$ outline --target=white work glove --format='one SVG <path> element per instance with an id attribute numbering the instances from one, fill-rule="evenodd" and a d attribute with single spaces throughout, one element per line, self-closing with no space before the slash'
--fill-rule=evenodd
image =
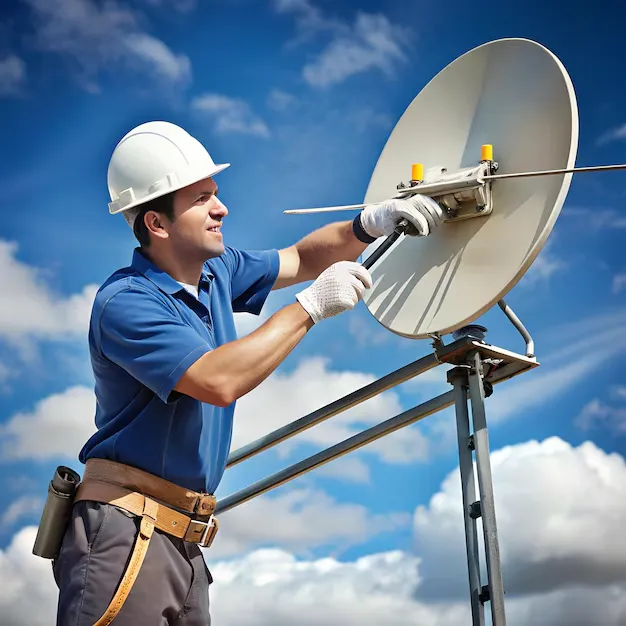
<path id="1" fill-rule="evenodd" d="M 307 312 L 315 323 L 327 318 L 337 315 L 344 311 L 353 309 L 362 298 L 366 288 L 371 288 L 372 280 L 369 271 L 359 263 L 347 261 L 341 261 L 332 265 L 322 272 L 310 286 L 296 295 L 297 300 Z"/>
<path id="2" fill-rule="evenodd" d="M 445 220 L 445 214 L 439 204 L 430 197 L 418 194 L 406 199 L 392 199 L 366 206 L 360 215 L 361 226 L 368 235 L 375 238 L 391 235 L 400 220 L 405 219 L 410 223 L 405 233 L 414 236 L 427 236 Z"/>

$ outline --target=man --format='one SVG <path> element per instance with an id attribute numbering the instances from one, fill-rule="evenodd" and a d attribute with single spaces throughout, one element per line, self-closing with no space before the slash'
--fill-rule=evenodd
<path id="1" fill-rule="evenodd" d="M 130 265 L 108 277 L 95 298 L 90 322 L 89 345 L 95 380 L 97 431 L 79 453 L 86 469 L 54 571 L 59 588 L 58 625 L 82 626 L 107 624 L 114 620 L 118 626 L 172 624 L 205 626 L 210 624 L 208 587 L 212 580 L 198 546 L 209 546 L 216 529 L 214 493 L 224 472 L 230 447 L 235 401 L 268 378 L 317 322 L 355 307 L 372 281 L 368 271 L 354 261 L 375 238 L 390 234 L 399 220 L 406 217 L 416 235 L 425 236 L 443 220 L 441 208 L 431 199 L 415 195 L 411 201 L 391 201 L 368 207 L 353 221 L 328 224 L 287 249 L 245 252 L 225 246 L 222 225 L 229 211 L 219 199 L 215 175 L 230 164 L 216 165 L 202 145 L 182 129 L 166 122 L 150 122 L 133 129 L 116 146 L 109 165 L 110 212 L 123 214 L 139 242 Z M 313 280 L 295 299 L 248 336 L 237 340 L 233 311 L 259 314 L 270 290 Z M 271 524 L 271 520 L 256 520 L 252 523 Z"/>

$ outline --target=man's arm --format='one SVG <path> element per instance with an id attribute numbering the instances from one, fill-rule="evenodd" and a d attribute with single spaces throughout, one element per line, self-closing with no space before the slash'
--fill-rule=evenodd
<path id="1" fill-rule="evenodd" d="M 371 287 L 371 278 L 366 269 L 356 263 L 345 261 L 330 266 L 308 287 L 296 295 L 297 303 L 286 306 L 276 313 L 259 328 L 246 337 L 223 345 L 204 354 L 188 367 L 175 385 L 174 389 L 204 402 L 221 406 L 227 406 L 256 387 L 274 371 L 301 340 L 315 323 L 355 307 L 366 289 Z"/>
<path id="2" fill-rule="evenodd" d="M 368 244 L 358 240 L 353 231 L 352 221 L 344 221 L 329 224 L 309 234 L 294 245 L 279 251 L 280 259 L 280 270 L 276 281 L 273 287 L 274 290 L 315 279 L 324 270 L 334 263 L 342 260 L 355 261 L 366 248 Z"/>
<path id="3" fill-rule="evenodd" d="M 278 311 L 261 326 L 245 337 L 223 345 L 205 354 L 189 367 L 173 389 L 209 404 L 227 406 L 259 385 L 276 369 L 303 338 L 314 323 L 311 317 L 299 303 L 294 303 Z"/>

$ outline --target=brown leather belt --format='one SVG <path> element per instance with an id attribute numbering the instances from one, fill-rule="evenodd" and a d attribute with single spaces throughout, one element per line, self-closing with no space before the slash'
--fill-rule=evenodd
<path id="1" fill-rule="evenodd" d="M 141 518 L 140 526 L 131 557 L 113 598 L 102 617 L 96 622 L 95 626 L 106 626 L 114 620 L 130 592 L 145 557 L 151 537 L 155 528 L 175 537 L 209 548 L 219 528 L 218 520 L 212 516 L 217 502 L 215 496 L 191 491 L 134 467 L 101 459 L 91 459 L 87 461 L 83 479 L 78 488 L 74 502 L 83 501 L 92 501 L 110 504 L 125 510 Z M 192 517 L 179 511 L 191 513 Z"/>

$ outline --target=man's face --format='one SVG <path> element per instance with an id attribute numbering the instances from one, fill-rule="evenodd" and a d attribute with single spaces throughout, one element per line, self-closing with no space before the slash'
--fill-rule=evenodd
<path id="1" fill-rule="evenodd" d="M 177 191 L 174 197 L 174 221 L 168 228 L 170 244 L 182 255 L 197 258 L 204 260 L 221 255 L 224 251 L 223 237 L 221 231 L 222 219 L 228 214 L 228 210 L 217 197 L 218 187 L 211 177 Z"/>

